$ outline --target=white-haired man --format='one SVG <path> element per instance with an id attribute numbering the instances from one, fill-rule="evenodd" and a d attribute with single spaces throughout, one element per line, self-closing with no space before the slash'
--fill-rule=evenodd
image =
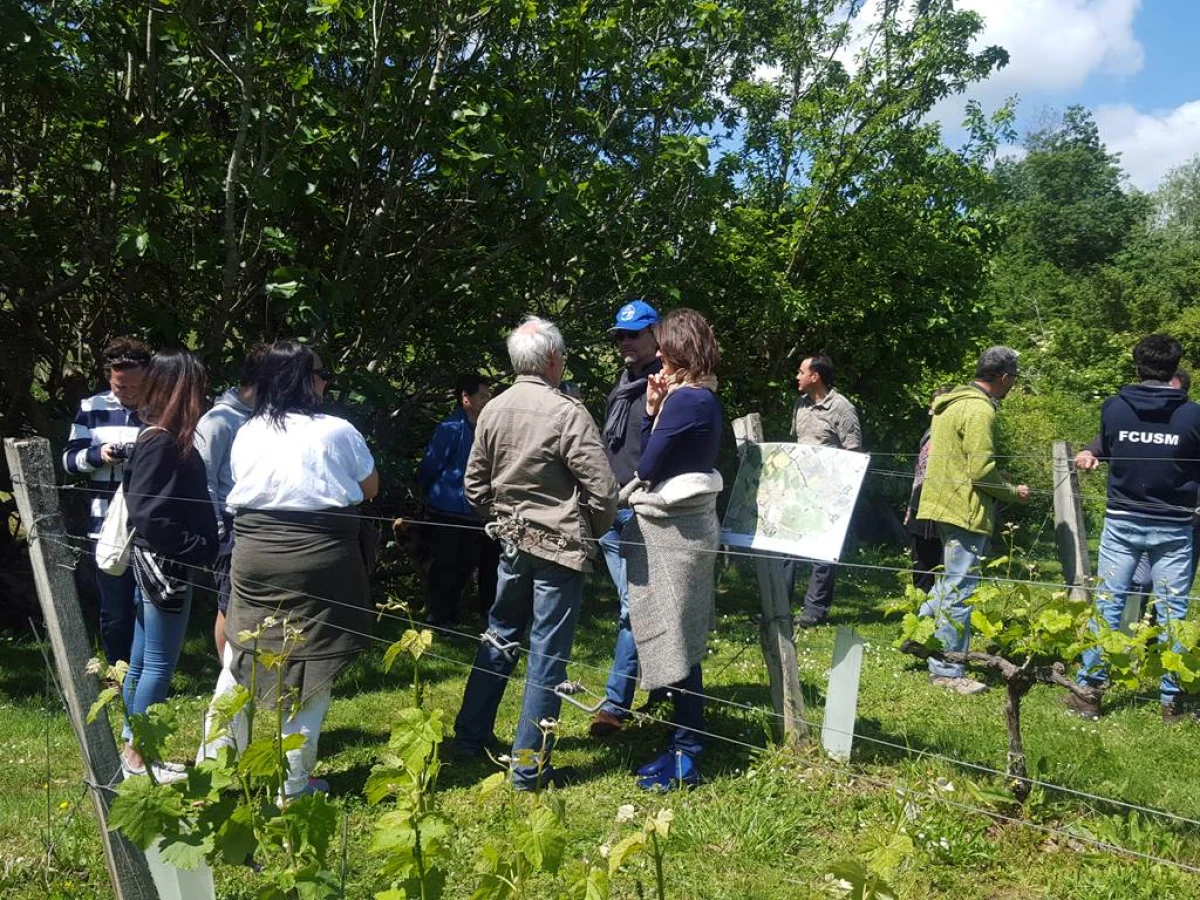
<path id="1" fill-rule="evenodd" d="M 516 377 L 514 385 L 487 405 L 480 415 L 464 481 L 467 499 L 489 523 L 505 547 L 499 567 L 496 599 L 489 613 L 489 626 L 476 657 L 455 726 L 455 748 L 458 756 L 476 756 L 493 742 L 497 710 L 517 657 L 517 646 L 529 635 L 525 691 L 513 746 L 513 786 L 524 791 L 569 781 L 572 773 L 549 765 L 554 735 L 544 739 L 540 722 L 558 717 L 561 701 L 553 689 L 565 680 L 582 597 L 584 571 L 590 569 L 595 539 L 610 528 L 616 512 L 617 487 L 595 423 L 580 401 L 559 391 L 565 365 L 565 349 L 560 330 L 544 319 L 530 317 L 508 337 L 507 347 Z"/>

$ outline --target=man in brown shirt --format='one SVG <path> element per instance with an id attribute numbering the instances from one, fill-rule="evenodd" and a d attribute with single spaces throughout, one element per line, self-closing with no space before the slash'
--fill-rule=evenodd
<path id="1" fill-rule="evenodd" d="M 793 409 L 791 434 L 797 443 L 829 446 L 847 450 L 862 451 L 861 427 L 854 405 L 834 388 L 834 368 L 832 360 L 823 353 L 804 358 L 797 374 L 799 395 Z M 823 624 L 827 619 L 833 600 L 836 565 L 814 562 L 798 625 L 806 628 Z M 795 561 L 789 565 L 789 579 L 794 589 Z"/>
<path id="2" fill-rule="evenodd" d="M 520 642 L 530 635 L 524 696 L 512 749 L 514 760 L 543 752 L 543 735 L 538 723 L 558 717 L 561 701 L 553 689 L 565 680 L 582 599 L 584 570 L 590 570 L 598 536 L 609 530 L 615 516 L 618 490 L 595 423 L 580 401 L 559 391 L 564 368 L 565 349 L 560 331 L 546 320 L 530 316 L 508 339 L 508 350 L 517 378 L 515 384 L 481 411 L 464 479 L 466 497 L 505 548 L 499 565 L 497 596 L 489 612 L 489 628 L 476 656 L 455 726 L 455 750 L 459 756 L 476 756 L 496 740 L 493 732 L 498 707 L 517 658 Z M 547 737 L 541 767 L 527 759 L 512 768 L 514 786 L 521 791 L 569 781 L 573 773 L 549 766 L 554 737 Z"/>

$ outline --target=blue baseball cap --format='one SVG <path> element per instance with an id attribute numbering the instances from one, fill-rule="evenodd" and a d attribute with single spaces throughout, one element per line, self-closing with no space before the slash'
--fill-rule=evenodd
<path id="1" fill-rule="evenodd" d="M 658 323 L 659 318 L 655 309 L 647 303 L 641 300 L 633 300 L 623 305 L 617 312 L 614 325 L 610 330 L 610 334 L 619 331 L 638 331 Z"/>

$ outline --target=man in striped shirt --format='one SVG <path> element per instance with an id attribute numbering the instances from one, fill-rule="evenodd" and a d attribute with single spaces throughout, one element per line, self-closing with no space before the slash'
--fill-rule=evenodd
<path id="1" fill-rule="evenodd" d="M 120 336 L 109 343 L 103 351 L 103 367 L 109 390 L 82 400 L 63 455 L 63 463 L 68 474 L 87 475 L 90 480 L 89 538 L 94 539 L 100 530 L 112 495 L 121 482 L 125 460 L 142 426 L 137 414 L 144 371 L 151 358 L 151 348 L 135 339 Z M 134 578 L 132 567 L 119 577 L 97 572 L 100 607 L 100 638 L 108 662 L 129 661 L 135 621 Z"/>

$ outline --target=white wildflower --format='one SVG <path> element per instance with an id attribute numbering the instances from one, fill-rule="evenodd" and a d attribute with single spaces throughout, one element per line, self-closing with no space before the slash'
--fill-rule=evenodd
<path id="1" fill-rule="evenodd" d="M 616 824 L 625 824 L 633 820 L 636 816 L 636 812 L 635 807 L 631 804 L 624 804 L 618 808 L 616 816 Z"/>

